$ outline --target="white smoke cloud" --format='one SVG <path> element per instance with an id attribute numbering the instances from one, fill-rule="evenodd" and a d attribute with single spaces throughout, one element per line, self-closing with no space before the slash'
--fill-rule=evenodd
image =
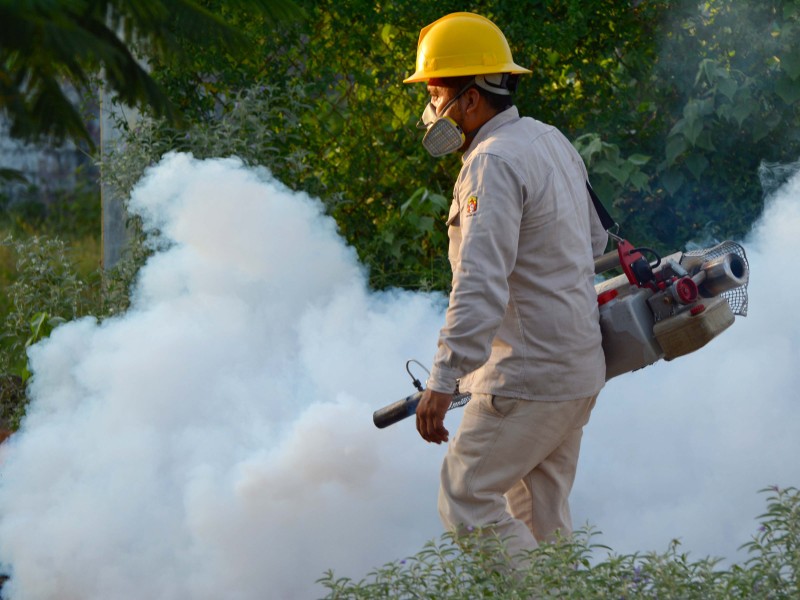
<path id="1" fill-rule="evenodd" d="M 316 200 L 290 192 L 263 172 L 244 168 L 236 159 L 197 161 L 186 155 L 169 155 L 137 186 L 130 204 L 169 244 L 141 270 L 130 312 L 99 325 L 90 318 L 64 325 L 31 350 L 34 398 L 21 431 L 3 446 L 0 486 L 0 558 L 13 577 L 4 590 L 10 598 L 160 599 L 314 598 L 325 592 L 315 581 L 328 568 L 357 579 L 387 561 L 413 554 L 442 531 L 436 512 L 438 472 L 444 448 L 423 443 L 410 420 L 381 431 L 371 424 L 371 411 L 413 391 L 402 366 L 409 357 L 429 362 L 443 317 L 444 297 L 434 294 L 369 291 L 353 251 L 344 244 Z M 752 534 L 764 501 L 755 491 L 768 484 L 797 484 L 800 438 L 792 429 L 800 409 L 794 401 L 800 327 L 790 308 L 800 289 L 789 262 L 800 253 L 800 181 L 796 178 L 776 196 L 746 246 L 752 266 L 750 315 L 698 353 L 611 381 L 602 395 L 586 433 L 573 510 L 577 525 L 588 520 L 604 532 L 602 540 L 618 551 L 661 550 L 675 536 L 693 553 L 731 556 Z M 448 415 L 448 428 L 455 430 L 460 414 Z"/>
<path id="2" fill-rule="evenodd" d="M 132 195 L 131 208 L 144 216 L 145 228 L 159 230 L 168 247 L 154 256 L 140 273 L 130 312 L 99 325 L 90 318 L 64 325 L 32 350 L 33 398 L 22 430 L 6 445 L 0 490 L 0 558 L 13 575 L 5 590 L 13 598 L 137 599 L 142 598 L 306 598 L 322 594 L 315 581 L 328 567 L 352 573 L 415 551 L 438 530 L 435 503 L 439 453 L 416 441 L 409 427 L 379 432 L 371 423 L 372 410 L 413 391 L 403 366 L 406 359 L 434 348 L 444 299 L 437 295 L 368 292 L 363 271 L 318 202 L 287 190 L 264 173 L 245 169 L 238 160 L 197 161 L 186 155 L 171 155 L 145 177 Z"/>
<path id="3" fill-rule="evenodd" d="M 699 351 L 669 363 L 663 362 L 608 382 L 585 434 L 573 505 L 576 523 L 589 521 L 605 534 L 598 538 L 618 551 L 665 550 L 672 539 L 680 539 L 683 549 L 696 558 L 712 556 L 740 562 L 746 556 L 737 549 L 756 533 L 758 516 L 764 512 L 766 496 L 757 492 L 771 485 L 796 486 L 800 483 L 800 436 L 797 431 L 800 414 L 797 391 L 800 387 L 800 323 L 795 306 L 800 290 L 794 262 L 800 254 L 800 176 L 796 175 L 767 199 L 766 210 L 744 243 L 751 267 L 749 316 L 738 319 L 731 329 Z"/>

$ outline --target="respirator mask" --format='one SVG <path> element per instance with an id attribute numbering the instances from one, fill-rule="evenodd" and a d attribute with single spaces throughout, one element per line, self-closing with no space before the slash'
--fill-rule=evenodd
<path id="1" fill-rule="evenodd" d="M 512 78 L 507 72 L 500 74 L 478 75 L 465 86 L 445 105 L 440 118 L 432 103 L 428 104 L 417 124 L 417 128 L 426 131 L 422 141 L 423 146 L 432 156 L 437 157 L 443 156 L 459 150 L 465 142 L 467 135 L 474 135 L 476 131 L 465 133 L 455 120 L 445 115 L 448 109 L 468 90 L 473 86 L 477 86 L 496 95 L 510 95 L 516 87 L 516 76 Z"/>
<path id="2" fill-rule="evenodd" d="M 447 111 L 468 89 L 474 85 L 474 81 L 463 88 L 447 103 L 442 111 L 442 116 L 438 117 L 436 109 L 432 103 L 428 103 L 417 125 L 417 129 L 426 130 L 422 143 L 426 150 L 434 157 L 440 157 L 454 152 L 460 149 L 466 140 L 466 136 L 460 126 L 451 117 L 445 116 Z"/>

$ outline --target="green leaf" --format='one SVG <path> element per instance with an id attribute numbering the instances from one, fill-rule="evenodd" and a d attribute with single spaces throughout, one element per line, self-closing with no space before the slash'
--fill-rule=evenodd
<path id="1" fill-rule="evenodd" d="M 721 79 L 721 80 L 717 82 L 717 90 L 729 100 L 732 101 L 737 91 L 739 86 L 735 79 L 731 78 Z"/>
<path id="2" fill-rule="evenodd" d="M 29 323 L 31 334 L 26 341 L 25 346 L 26 348 L 34 344 L 48 335 L 50 330 L 48 326 L 49 316 L 47 312 L 37 312 L 31 319 Z"/>
<path id="3" fill-rule="evenodd" d="M 651 157 L 646 155 L 640 154 L 634 154 L 629 156 L 627 160 L 634 165 L 641 166 L 647 164 L 651 159 Z"/>
<path id="4" fill-rule="evenodd" d="M 678 157 L 688 149 L 688 145 L 685 138 L 681 134 L 670 138 L 667 143 L 666 148 L 666 152 L 667 166 L 670 167 L 674 164 Z"/>
<path id="5" fill-rule="evenodd" d="M 423 187 L 418 187 L 415 191 L 400 207 L 400 212 L 401 216 L 404 216 L 408 209 L 414 204 L 424 201 L 428 193 L 427 188 Z"/>
<path id="6" fill-rule="evenodd" d="M 602 174 L 607 174 L 621 184 L 625 184 L 628 179 L 628 172 L 624 166 L 607 160 L 605 160 L 597 163 L 594 168 L 595 172 Z"/>
<path id="7" fill-rule="evenodd" d="M 797 80 L 800 75 L 800 52 L 796 51 L 780 58 L 781 69 L 793 80 Z"/>
<path id="8" fill-rule="evenodd" d="M 450 200 L 442 194 L 429 193 L 427 200 L 437 211 L 446 210 L 450 204 Z"/>
<path id="9" fill-rule="evenodd" d="M 724 72 L 719 66 L 717 61 L 712 59 L 705 59 L 700 62 L 695 80 L 695 84 L 697 84 L 704 79 L 710 86 L 714 85 L 721 70 L 724 74 Z"/>
<path id="10" fill-rule="evenodd" d="M 681 118 L 675 123 L 668 134 L 670 137 L 675 136 L 682 134 L 687 125 L 687 119 Z"/>
<path id="11" fill-rule="evenodd" d="M 586 134 L 576 139 L 574 144 L 585 161 L 591 164 L 594 158 L 594 156 L 602 151 L 603 147 L 602 141 L 599 135 L 595 134 Z"/>
<path id="12" fill-rule="evenodd" d="M 696 143 L 697 139 L 703 130 L 703 122 L 701 118 L 695 118 L 688 120 L 684 129 L 683 134 L 690 145 L 694 145 Z"/>
<path id="13" fill-rule="evenodd" d="M 661 181 L 669 195 L 674 196 L 682 186 L 685 181 L 684 175 L 677 171 L 668 171 L 661 175 Z"/>
<path id="14" fill-rule="evenodd" d="M 718 118 L 724 120 L 728 120 L 732 118 L 732 111 L 733 105 L 725 103 L 718 106 L 715 112 Z"/>
<path id="15" fill-rule="evenodd" d="M 36 335 L 41 331 L 44 324 L 48 321 L 49 315 L 45 312 L 38 312 L 31 318 L 30 323 L 30 328 L 32 333 Z"/>
<path id="16" fill-rule="evenodd" d="M 633 187 L 639 191 L 646 191 L 649 187 L 649 178 L 646 173 L 641 171 L 637 171 L 630 176 L 630 182 Z"/>
<path id="17" fill-rule="evenodd" d="M 735 119 L 739 126 L 757 109 L 758 105 L 754 100 L 751 99 L 736 103 L 731 112 L 731 116 Z"/>
<path id="18" fill-rule="evenodd" d="M 712 113 L 714 108 L 713 100 L 709 99 L 692 99 L 684 106 L 683 113 L 684 117 L 690 120 L 695 120 Z"/>
<path id="19" fill-rule="evenodd" d="M 766 123 L 761 120 L 756 121 L 751 129 L 751 134 L 753 142 L 757 142 L 763 139 L 770 133 L 771 129 Z"/>
<path id="20" fill-rule="evenodd" d="M 608 177 L 592 178 L 592 186 L 600 199 L 611 199 L 615 198 L 617 190 L 611 183 Z"/>
<path id="21" fill-rule="evenodd" d="M 643 101 L 638 104 L 636 109 L 638 113 L 652 112 L 657 110 L 657 106 L 655 102 L 649 101 Z"/>
<path id="22" fill-rule="evenodd" d="M 434 228 L 434 219 L 428 216 L 421 216 L 417 223 L 417 230 L 428 233 L 432 232 Z"/>
<path id="23" fill-rule="evenodd" d="M 699 180 L 702 174 L 708 167 L 710 163 L 704 155 L 696 153 L 693 153 L 686 157 L 685 164 L 695 178 Z"/>
<path id="24" fill-rule="evenodd" d="M 712 133 L 708 130 L 704 130 L 698 137 L 696 141 L 695 147 L 700 148 L 709 152 L 715 152 L 716 148 L 713 142 Z"/>
<path id="25" fill-rule="evenodd" d="M 689 144 L 694 145 L 704 126 L 704 117 L 713 112 L 713 102 L 707 99 L 703 100 L 692 99 L 685 105 L 683 110 L 684 118 L 675 125 L 671 133 L 682 133 L 685 137 Z"/>
<path id="26" fill-rule="evenodd" d="M 775 87 L 775 91 L 782 100 L 788 104 L 791 105 L 800 100 L 800 83 L 787 78 L 783 78 L 778 81 Z"/>
<path id="27" fill-rule="evenodd" d="M 61 325 L 66 323 L 68 321 L 62 317 L 55 316 L 48 319 L 48 326 L 50 331 Z"/>
<path id="28" fill-rule="evenodd" d="M 381 30 L 380 35 L 382 40 L 387 46 L 392 47 L 393 39 L 397 36 L 399 32 L 398 28 L 390 24 L 384 24 Z"/>

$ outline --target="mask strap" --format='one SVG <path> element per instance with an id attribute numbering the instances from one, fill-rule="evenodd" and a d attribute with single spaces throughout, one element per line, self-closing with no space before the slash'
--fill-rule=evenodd
<path id="1" fill-rule="evenodd" d="M 475 85 L 475 79 L 474 79 L 468 83 L 447 103 L 442 111 L 442 116 L 444 116 L 449 108 L 468 90 Z"/>

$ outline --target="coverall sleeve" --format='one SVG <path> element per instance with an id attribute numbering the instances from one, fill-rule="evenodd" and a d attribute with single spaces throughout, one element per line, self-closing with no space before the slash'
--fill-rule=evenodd
<path id="1" fill-rule="evenodd" d="M 455 187 L 454 202 L 458 203 L 459 212 L 451 227 L 459 227 L 461 242 L 456 256 L 451 256 L 453 271 L 452 287 L 444 326 L 441 331 L 428 385 L 433 390 L 450 393 L 455 389 L 457 379 L 481 366 L 490 357 L 492 341 L 503 320 L 509 301 L 509 279 L 516 262 L 524 199 L 526 191 L 522 179 L 505 160 L 490 154 L 479 154 L 472 157 L 463 167 Z"/>

